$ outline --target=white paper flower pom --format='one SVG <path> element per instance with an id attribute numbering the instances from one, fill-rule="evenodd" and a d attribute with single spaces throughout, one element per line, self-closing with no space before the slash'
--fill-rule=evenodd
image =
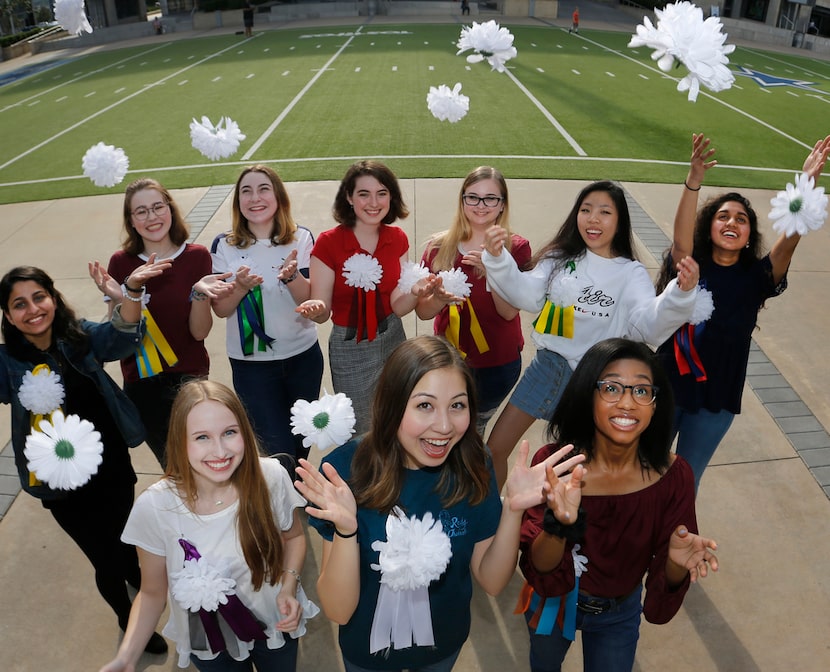
<path id="1" fill-rule="evenodd" d="M 769 216 L 773 221 L 773 229 L 790 237 L 795 234 L 806 235 L 809 231 L 821 228 L 827 216 L 828 196 L 824 194 L 824 188 L 816 186 L 812 177 L 804 173 L 795 176 L 795 184 L 787 183 L 785 191 L 779 191 L 775 197 L 771 199 L 772 209 Z"/>
<path id="2" fill-rule="evenodd" d="M 430 273 L 429 269 L 424 266 L 422 262 L 416 264 L 413 262 L 407 262 L 401 266 L 401 274 L 396 288 L 403 293 L 407 294 L 411 292 L 413 286 L 422 280 L 429 277 Z"/>
<path id="3" fill-rule="evenodd" d="M 183 569 L 171 575 L 171 595 L 182 608 L 195 613 L 202 609 L 211 612 L 217 610 L 220 604 L 227 604 L 229 596 L 235 594 L 235 579 L 221 576 L 219 572 L 202 559 L 184 560 Z"/>
<path id="4" fill-rule="evenodd" d="M 655 9 L 657 27 L 653 25 L 648 17 L 644 17 L 643 24 L 638 26 L 628 45 L 630 47 L 646 46 L 655 50 L 652 57 L 663 72 L 669 72 L 677 60 L 683 63 L 689 71 L 688 75 L 681 79 L 676 90 L 683 92 L 688 91 L 688 100 L 694 102 L 697 98 L 701 83 L 714 92 L 730 88 L 735 79 L 728 67 L 728 55 L 734 51 L 735 45 L 723 45 L 727 35 L 721 32 L 722 26 L 719 17 L 710 17 L 704 20 L 702 10 L 690 2 L 684 1 L 666 5 L 663 9 Z"/>
<path id="5" fill-rule="evenodd" d="M 82 32 L 92 33 L 93 31 L 85 13 L 84 4 L 84 0 L 55 0 L 54 5 L 54 12 L 55 20 L 70 34 L 78 35 Z"/>
<path id="6" fill-rule="evenodd" d="M 698 286 L 691 318 L 689 322 L 693 325 L 699 324 L 708 320 L 714 311 L 714 305 L 712 292 L 700 286 Z"/>
<path id="7" fill-rule="evenodd" d="M 82 159 L 82 167 L 85 176 L 92 180 L 95 185 L 101 187 L 113 187 L 124 179 L 129 167 L 129 161 L 123 149 L 100 142 L 87 150 Z"/>
<path id="8" fill-rule="evenodd" d="M 575 544 L 572 549 L 572 558 L 574 563 L 575 575 L 578 579 L 584 572 L 588 571 L 587 564 L 588 566 L 588 560 L 587 556 L 580 554 L 581 546 L 580 544 Z"/>
<path id="9" fill-rule="evenodd" d="M 27 371 L 18 390 L 18 398 L 22 406 L 32 413 L 39 415 L 47 415 L 59 408 L 65 399 L 65 392 L 59 375 L 47 368 L 34 371 Z"/>
<path id="10" fill-rule="evenodd" d="M 228 158 L 238 151 L 240 142 L 245 139 L 246 135 L 242 134 L 237 123 L 227 117 L 222 117 L 215 127 L 207 116 L 202 116 L 201 124 L 194 118 L 190 125 L 191 145 L 209 159 L 214 161 Z"/>
<path id="11" fill-rule="evenodd" d="M 551 303 L 562 308 L 574 305 L 579 297 L 580 293 L 580 285 L 578 277 L 571 273 L 563 273 L 556 274 L 549 291 L 549 296 Z"/>
<path id="12" fill-rule="evenodd" d="M 326 393 L 318 400 L 313 401 L 297 400 L 291 408 L 291 416 L 292 434 L 305 436 L 302 442 L 304 447 L 309 447 L 314 443 L 322 452 L 331 447 L 342 445 L 347 442 L 353 434 L 356 420 L 351 400 L 343 392 L 332 395 Z"/>
<path id="13" fill-rule="evenodd" d="M 360 253 L 356 253 L 346 260 L 342 273 L 345 279 L 346 285 L 353 287 L 361 288 L 366 291 L 370 291 L 374 290 L 381 279 L 383 274 L 383 269 L 379 262 L 371 255 Z"/>
<path id="14" fill-rule="evenodd" d="M 492 20 L 483 23 L 478 23 L 474 21 L 471 27 L 466 26 L 462 28 L 459 40 L 457 44 L 458 50 L 457 55 L 472 49 L 475 53 L 467 56 L 467 62 L 476 63 L 486 59 L 494 71 L 505 72 L 505 62 L 517 55 L 517 51 L 513 44 L 514 37 L 507 28 L 500 27 L 496 21 Z"/>
<path id="15" fill-rule="evenodd" d="M 409 590 L 427 586 L 430 582 L 438 579 L 444 573 L 452 556 L 451 542 L 443 529 L 441 522 L 434 520 L 430 512 L 426 512 L 422 521 L 415 516 L 408 518 L 398 506 L 387 518 L 386 527 L 387 541 L 374 541 L 371 548 L 379 553 L 379 563 L 371 565 L 372 569 L 381 571 L 381 582 L 394 591 Z"/>
<path id="16" fill-rule="evenodd" d="M 439 272 L 438 277 L 441 278 L 443 287 L 448 293 L 463 299 L 468 298 L 471 292 L 472 284 L 468 282 L 468 277 L 462 269 L 456 268 Z"/>
<path id="17" fill-rule="evenodd" d="M 447 85 L 442 84 L 437 87 L 431 86 L 426 98 L 429 111 L 440 121 L 448 121 L 455 123 L 464 117 L 467 113 L 469 109 L 469 97 L 460 93 L 462 87 L 461 83 L 456 83 L 451 91 Z"/>
<path id="18" fill-rule="evenodd" d="M 84 485 L 97 471 L 102 461 L 103 446 L 100 434 L 89 421 L 81 419 L 76 415 L 65 416 L 59 409 L 52 414 L 52 420 L 40 420 L 39 430 L 34 430 L 26 439 L 24 454 L 28 461 L 28 469 L 36 475 L 38 479 L 55 489 L 72 490 Z"/>

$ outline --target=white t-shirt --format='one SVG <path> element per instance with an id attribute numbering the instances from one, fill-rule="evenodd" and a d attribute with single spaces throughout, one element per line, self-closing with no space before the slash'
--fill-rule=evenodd
<path id="1" fill-rule="evenodd" d="M 229 246 L 223 236 L 214 242 L 215 250 L 212 255 L 214 273 L 236 272 L 243 265 L 250 267 L 252 273 L 263 276 L 264 280 L 261 286 L 264 318 L 264 330 L 267 335 L 275 339 L 270 347 L 260 350 L 258 337 L 254 336 L 253 354 L 245 355 L 241 346 L 238 312 L 226 318 L 226 345 L 229 358 L 250 361 L 269 361 L 286 359 L 306 351 L 317 341 L 316 324 L 294 312 L 297 306 L 287 285 L 278 280 L 277 274 L 285 259 L 292 250 L 297 249 L 297 268 L 301 271 L 309 268 L 311 252 L 314 242 L 311 232 L 306 228 L 298 227 L 294 241 L 286 245 L 273 245 L 269 239 L 260 239 L 246 249 Z"/>
<path id="2" fill-rule="evenodd" d="M 258 592 L 253 590 L 250 571 L 244 559 L 237 533 L 238 502 L 212 515 L 197 515 L 190 511 L 169 481 L 162 479 L 151 486 L 137 498 L 122 535 L 122 540 L 155 555 L 164 557 L 171 590 L 169 602 L 169 619 L 163 631 L 165 636 L 176 642 L 179 668 L 188 668 L 191 652 L 201 659 L 213 659 L 217 655 L 208 650 L 193 650 L 190 642 L 189 613 L 171 596 L 175 576 L 184 567 L 185 553 L 178 540 L 184 539 L 196 548 L 200 556 L 199 563 L 207 563 L 224 577 L 234 579 L 236 594 L 257 620 L 265 624 L 268 649 L 281 648 L 284 634 L 273 627 L 280 618 L 276 600 L 281 587 L 280 582 L 272 586 L 264 583 Z M 260 462 L 271 496 L 272 509 L 278 529 L 287 530 L 292 526 L 294 509 L 305 505 L 305 501 L 295 490 L 288 474 L 276 459 L 261 458 Z M 303 609 L 303 618 L 298 629 L 289 635 L 296 639 L 306 633 L 305 620 L 319 613 L 318 607 L 308 599 L 300 586 L 297 597 Z M 253 644 L 236 639 L 236 647 L 240 653 L 235 659 L 246 660 Z M 226 640 L 231 634 L 223 630 Z"/>

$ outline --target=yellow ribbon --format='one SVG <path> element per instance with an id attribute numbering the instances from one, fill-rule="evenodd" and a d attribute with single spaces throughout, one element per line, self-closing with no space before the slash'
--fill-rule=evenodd
<path id="1" fill-rule="evenodd" d="M 572 339 L 574 335 L 574 321 L 575 309 L 573 305 L 565 307 L 557 306 L 547 300 L 538 317 L 534 320 L 533 325 L 535 331 L 542 334 L 550 334 Z"/>
<path id="2" fill-rule="evenodd" d="M 153 376 L 163 371 L 161 357 L 171 367 L 177 363 L 178 359 L 148 309 L 144 307 L 141 312 L 145 319 L 146 331 L 141 344 L 136 353 L 136 360 L 140 378 L 145 378 Z"/>
<path id="3" fill-rule="evenodd" d="M 32 430 L 39 431 L 39 425 L 42 420 L 46 419 L 51 421 L 51 417 L 52 413 L 46 414 L 42 414 L 30 413 L 30 425 Z M 44 484 L 38 479 L 35 473 L 30 471 L 28 479 L 29 485 L 31 487 L 40 486 Z M 33 368 L 32 373 L 33 375 L 37 375 L 41 372 L 50 372 L 51 370 L 47 364 L 38 364 Z"/>
<path id="4" fill-rule="evenodd" d="M 459 343 L 461 324 L 461 315 L 457 304 L 451 304 L 449 307 L 449 324 L 445 335 L 448 341 L 459 351 L 464 359 L 467 355 L 460 347 Z M 470 315 L 470 331 L 474 341 L 480 354 L 488 352 L 490 348 L 474 310 L 472 304 L 469 299 L 465 299 L 465 303 Z"/>

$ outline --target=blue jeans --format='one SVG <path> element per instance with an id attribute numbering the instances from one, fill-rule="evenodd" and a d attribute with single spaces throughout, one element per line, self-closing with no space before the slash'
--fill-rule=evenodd
<path id="1" fill-rule="evenodd" d="M 266 454 L 288 453 L 295 457 L 307 457 L 309 449 L 302 447 L 302 436 L 291 434 L 290 409 L 299 398 L 308 401 L 318 400 L 323 370 L 323 356 L 319 344 L 315 343 L 311 348 L 297 355 L 283 360 L 257 361 L 230 359 L 234 388 L 244 405 L 263 449 Z"/>
<path id="2" fill-rule="evenodd" d="M 641 601 L 642 586 L 603 614 L 592 614 L 577 610 L 576 627 L 582 634 L 584 672 L 630 672 L 633 667 L 638 640 L 642 608 Z M 550 635 L 537 635 L 530 632 L 530 672 L 558 672 L 572 642 L 564 637 L 557 626 Z M 529 610 L 525 615 L 527 621 L 533 616 Z"/>
<path id="3" fill-rule="evenodd" d="M 573 373 L 566 359 L 557 353 L 539 347 L 534 358 L 524 372 L 510 399 L 510 403 L 525 413 L 539 419 L 549 421 L 558 404 L 564 389 Z"/>
<path id="4" fill-rule="evenodd" d="M 476 386 L 478 409 L 477 427 L 482 434 L 488 422 L 517 381 L 521 372 L 521 357 L 511 362 L 499 366 L 479 368 L 470 368 Z"/>
<path id="5" fill-rule="evenodd" d="M 254 669 L 258 672 L 295 672 L 297 659 L 298 641 L 286 634 L 283 646 L 276 649 L 269 649 L 265 641 L 257 641 L 250 653 L 249 658 L 241 661 L 234 660 L 227 652 L 222 652 L 215 658 L 211 660 L 202 660 L 191 654 L 190 658 L 193 665 L 200 672 L 250 672 Z"/>
<path id="6" fill-rule="evenodd" d="M 460 653 L 460 649 L 447 657 L 435 663 L 417 668 L 404 668 L 412 672 L 450 672 L 452 669 Z M 372 670 L 356 666 L 345 658 L 343 658 L 345 672 L 375 672 Z M 403 670 L 393 670 L 390 668 L 389 672 L 403 672 Z"/>
<path id="7" fill-rule="evenodd" d="M 684 458 L 690 465 L 693 471 L 695 479 L 695 492 L 697 492 L 703 473 L 721 441 L 730 427 L 734 419 L 734 414 L 728 411 L 713 412 L 703 409 L 693 412 L 676 407 L 673 432 L 678 438 L 676 453 Z"/>

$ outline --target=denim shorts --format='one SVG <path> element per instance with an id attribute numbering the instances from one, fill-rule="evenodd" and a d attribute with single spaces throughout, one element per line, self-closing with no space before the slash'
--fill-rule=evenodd
<path id="1" fill-rule="evenodd" d="M 536 418 L 549 421 L 573 372 L 566 359 L 554 352 L 544 349 L 537 349 L 536 355 L 524 372 L 510 399 L 510 403 L 522 411 Z"/>

